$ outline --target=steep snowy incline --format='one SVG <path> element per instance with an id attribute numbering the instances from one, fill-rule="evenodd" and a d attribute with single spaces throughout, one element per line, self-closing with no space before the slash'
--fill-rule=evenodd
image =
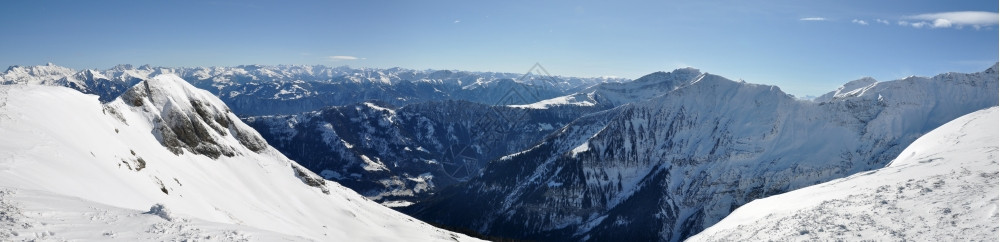
<path id="1" fill-rule="evenodd" d="M 688 241 L 718 241 L 819 240 L 940 241 L 994 240 L 999 236 L 998 193 L 998 141 L 1000 137 L 998 108 L 994 107 L 963 116 L 928 133 L 911 144 L 887 167 L 862 173 L 751 202 L 741 207 L 715 225 L 693 237 Z"/>
<path id="2" fill-rule="evenodd" d="M 41 207 L 30 198 L 36 195 L 43 197 L 74 197 L 83 200 L 75 203 L 92 203 L 123 209 L 113 213 L 126 214 L 130 211 L 148 211 L 156 204 L 161 204 L 178 217 L 195 221 L 191 226 L 208 223 L 232 225 L 231 230 L 246 227 L 321 241 L 338 240 L 392 241 L 469 239 L 460 235 L 435 228 L 373 202 L 333 182 L 328 182 L 285 157 L 264 142 L 257 133 L 244 124 L 217 98 L 172 75 L 161 75 L 133 86 L 120 98 L 103 105 L 95 97 L 65 88 L 33 85 L 0 85 L 0 146 L 0 187 L 21 194 L 29 194 L 28 198 L 12 200 L 24 204 L 21 208 L 28 220 L 44 221 L 50 213 L 30 210 Z M 76 211 L 80 209 L 52 204 L 53 210 Z M 75 233 L 56 234 L 54 238 L 75 239 Z M 104 231 L 90 231 L 98 235 Z"/>

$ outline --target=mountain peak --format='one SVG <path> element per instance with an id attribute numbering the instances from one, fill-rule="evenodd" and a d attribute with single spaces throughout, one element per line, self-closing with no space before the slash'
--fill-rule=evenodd
<path id="1" fill-rule="evenodd" d="M 89 69 L 77 74 L 80 75 L 85 79 L 95 80 L 100 79 L 111 79 L 95 70 Z"/>
<path id="2" fill-rule="evenodd" d="M 698 76 L 691 82 L 692 84 L 697 83 L 708 82 L 712 83 L 713 82 L 736 83 L 738 83 L 725 77 L 713 74 L 707 73 L 705 73 Z"/>
<path id="3" fill-rule="evenodd" d="M 696 76 L 701 74 L 701 72 L 699 69 L 691 67 L 682 67 L 684 68 L 679 68 L 672 71 L 670 73 L 677 75 L 687 75 Z"/>
<path id="4" fill-rule="evenodd" d="M 820 102 L 832 100 L 833 98 L 845 95 L 870 86 L 878 82 L 877 80 L 871 77 L 864 77 L 859 79 L 850 81 L 844 84 L 836 90 L 829 92 L 814 99 L 814 101 Z"/>
<path id="5" fill-rule="evenodd" d="M 871 77 L 863 77 L 861 78 L 856 80 L 850 81 L 841 86 L 842 89 L 848 90 L 852 90 L 873 84 L 877 82 L 877 80 Z"/>
<path id="6" fill-rule="evenodd" d="M 990 73 L 997 73 L 998 71 L 998 65 L 1000 65 L 1000 62 L 998 62 L 996 63 L 986 70 L 983 72 Z"/>
<path id="7" fill-rule="evenodd" d="M 650 82 L 663 82 L 668 81 L 673 82 L 681 82 L 690 81 L 695 78 L 702 74 L 699 69 L 688 67 L 676 69 L 670 72 L 664 72 L 660 71 L 645 75 L 633 81 L 637 83 Z M 682 83 L 675 83 L 680 84 Z"/>
<path id="8" fill-rule="evenodd" d="M 254 152 L 258 152 L 263 150 L 268 146 L 259 135 L 243 123 L 233 121 L 238 119 L 222 101 L 206 91 L 196 88 L 175 74 L 161 74 L 133 86 L 120 97 L 124 102 L 130 105 L 144 108 L 156 126 L 154 132 L 162 145 L 179 155 L 186 150 L 195 154 L 201 154 L 213 158 L 217 158 L 222 155 L 229 157 L 236 155 L 239 151 L 236 143 Z"/>
<path id="9" fill-rule="evenodd" d="M 121 71 L 135 69 L 131 64 L 119 64 L 117 65 L 116 65 L 109 70 L 112 70 Z"/>

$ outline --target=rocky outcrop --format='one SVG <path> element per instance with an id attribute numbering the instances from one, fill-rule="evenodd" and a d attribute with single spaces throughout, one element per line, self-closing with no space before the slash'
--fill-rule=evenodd
<path id="1" fill-rule="evenodd" d="M 197 89 L 175 75 L 166 74 L 138 83 L 120 96 L 125 103 L 150 113 L 155 126 L 153 132 L 156 137 L 163 145 L 176 154 L 181 154 L 186 151 L 214 158 L 222 156 L 233 157 L 239 150 L 217 141 L 221 139 L 235 139 L 241 145 L 254 152 L 259 152 L 267 148 L 267 143 L 247 126 L 238 121 L 237 117 L 216 97 L 202 90 Z"/>

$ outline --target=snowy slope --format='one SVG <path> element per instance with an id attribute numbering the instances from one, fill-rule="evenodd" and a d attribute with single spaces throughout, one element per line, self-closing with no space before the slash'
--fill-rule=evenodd
<path id="1" fill-rule="evenodd" d="M 688 241 L 708 241 L 823 240 L 938 241 L 994 240 L 999 236 L 998 213 L 998 142 L 1000 138 L 998 109 L 994 107 L 960 117 L 926 134 L 911 144 L 890 164 L 884 168 L 862 173 L 751 202 L 741 207 L 720 222 L 692 238 Z"/>
<path id="2" fill-rule="evenodd" d="M 30 241 L 34 239 L 45 241 L 77 240 L 90 241 L 114 240 L 129 241 L 196 241 L 200 240 L 213 241 L 311 241 L 306 238 L 274 232 L 237 224 L 211 222 L 172 213 L 169 209 L 152 213 L 148 211 L 121 208 L 72 197 L 36 190 L 23 190 L 7 188 L 0 188 L 0 241 Z"/>
<path id="3" fill-rule="evenodd" d="M 396 241 L 469 239 L 462 236 L 435 228 L 377 204 L 335 183 L 327 182 L 288 159 L 266 144 L 258 134 L 241 122 L 220 100 L 173 75 L 160 75 L 138 84 L 110 103 L 102 104 L 96 98 L 67 88 L 31 85 L 0 85 L 0 148 L 0 187 L 15 194 L 8 209 L 20 211 L 24 221 L 39 221 L 31 228 L 15 226 L 11 229 L 23 239 L 38 235 L 32 228 L 50 226 L 49 220 L 68 223 L 60 226 L 98 226 L 93 223 L 74 224 L 76 220 L 58 220 L 59 212 L 80 213 L 83 206 L 99 207 L 125 218 L 123 223 L 151 224 L 150 230 L 156 229 L 155 223 L 144 218 L 130 218 L 138 211 L 149 211 L 154 204 L 162 204 L 175 215 L 192 222 L 180 226 L 190 226 L 203 231 L 252 229 L 242 233 L 257 239 L 298 236 L 306 239 L 323 241 L 334 240 Z M 105 229 L 87 232 L 43 234 L 63 239 L 87 239 L 115 228 L 117 222 L 109 221 Z M 69 197 L 79 199 L 56 204 L 39 200 L 62 200 Z M 130 238 L 160 240 L 136 235 Z"/>

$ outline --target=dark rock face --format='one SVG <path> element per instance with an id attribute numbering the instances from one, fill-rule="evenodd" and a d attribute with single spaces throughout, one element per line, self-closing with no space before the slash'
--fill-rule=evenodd
<path id="1" fill-rule="evenodd" d="M 228 137 L 234 137 L 239 144 L 253 152 L 260 152 L 268 147 L 266 141 L 240 122 L 234 122 L 235 116 L 222 102 L 215 97 L 195 88 L 181 79 L 174 76 L 165 77 L 159 76 L 153 79 L 141 82 L 128 90 L 121 95 L 122 101 L 134 107 L 142 108 L 148 112 L 155 113 L 153 120 L 155 126 L 153 133 L 163 145 L 176 154 L 181 154 L 186 150 L 193 153 L 215 158 L 222 156 L 233 157 L 240 151 L 222 140 Z"/>
<path id="2" fill-rule="evenodd" d="M 290 165 L 294 172 L 294 175 L 300 179 L 307 185 L 314 187 L 320 188 L 324 193 L 329 194 L 330 192 L 326 186 L 326 180 L 312 172 L 297 164 L 293 163 Z"/>

